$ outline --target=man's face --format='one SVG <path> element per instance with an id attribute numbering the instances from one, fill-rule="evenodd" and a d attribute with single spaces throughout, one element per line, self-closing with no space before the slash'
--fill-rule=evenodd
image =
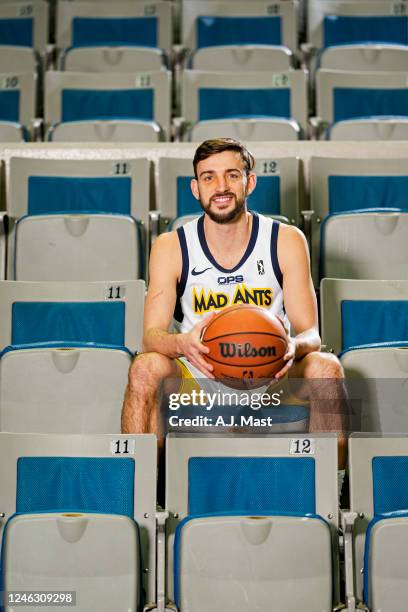
<path id="1" fill-rule="evenodd" d="M 247 176 L 244 165 L 239 153 L 234 151 L 225 151 L 211 156 L 197 164 L 197 179 L 192 179 L 191 188 L 194 196 L 198 199 L 203 210 L 214 222 L 222 224 L 232 222 L 242 215 L 246 207 L 246 197 L 254 190 L 256 183 L 256 176 L 252 172 Z"/>

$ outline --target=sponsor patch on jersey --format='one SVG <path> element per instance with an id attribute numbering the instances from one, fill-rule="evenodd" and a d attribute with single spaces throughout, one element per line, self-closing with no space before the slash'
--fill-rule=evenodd
<path id="1" fill-rule="evenodd" d="M 271 287 L 248 288 L 243 282 L 237 285 L 232 297 L 221 291 L 219 292 L 211 290 L 206 291 L 204 288 L 199 289 L 194 287 L 192 297 L 192 307 L 195 314 L 201 315 L 209 312 L 213 310 L 218 310 L 233 305 L 239 304 L 254 305 L 266 308 L 271 306 L 273 299 L 273 291 Z"/>

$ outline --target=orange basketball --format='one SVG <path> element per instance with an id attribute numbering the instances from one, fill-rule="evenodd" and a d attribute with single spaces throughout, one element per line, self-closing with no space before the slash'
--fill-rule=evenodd
<path id="1" fill-rule="evenodd" d="M 213 373 L 216 379 L 220 379 L 229 386 L 244 389 L 250 387 L 258 387 L 264 384 L 274 376 L 284 365 L 283 357 L 287 350 L 288 343 L 286 331 L 283 324 L 278 317 L 269 314 L 259 307 L 250 305 L 235 305 L 224 309 L 212 318 L 202 334 L 202 343 L 211 350 L 204 357 L 213 367 Z"/>

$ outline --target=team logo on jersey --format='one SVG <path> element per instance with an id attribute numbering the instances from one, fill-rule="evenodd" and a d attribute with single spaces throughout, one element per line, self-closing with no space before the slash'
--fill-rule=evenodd
<path id="1" fill-rule="evenodd" d="M 226 277 L 220 276 L 217 280 L 219 285 L 226 285 L 242 283 L 244 281 L 244 277 L 242 275 L 238 275 L 234 276 L 235 275 L 232 275 L 228 276 L 224 276 Z"/>
<path id="2" fill-rule="evenodd" d="M 264 275 L 265 273 L 264 263 L 262 259 L 261 260 L 257 260 L 257 264 L 258 272 L 259 275 Z"/>
<path id="3" fill-rule="evenodd" d="M 212 291 L 212 290 L 207 291 L 202 287 L 198 292 L 194 286 L 193 291 L 192 300 L 193 313 L 201 315 L 213 310 L 218 310 L 231 305 L 242 304 L 256 305 L 262 307 L 267 308 L 272 304 L 273 296 L 273 291 L 270 287 L 252 288 L 248 288 L 244 283 L 237 285 L 232 297 L 223 292 Z"/>

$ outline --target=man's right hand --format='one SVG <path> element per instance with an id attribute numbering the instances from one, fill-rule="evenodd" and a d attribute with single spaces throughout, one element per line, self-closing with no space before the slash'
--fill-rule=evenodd
<path id="1" fill-rule="evenodd" d="M 214 379 L 214 375 L 212 373 L 213 367 L 202 356 L 209 353 L 210 349 L 204 345 L 201 341 L 202 332 L 216 313 L 212 311 L 212 313 L 193 327 L 190 332 L 179 334 L 179 352 L 188 359 L 189 362 L 193 365 L 207 377 Z"/>

